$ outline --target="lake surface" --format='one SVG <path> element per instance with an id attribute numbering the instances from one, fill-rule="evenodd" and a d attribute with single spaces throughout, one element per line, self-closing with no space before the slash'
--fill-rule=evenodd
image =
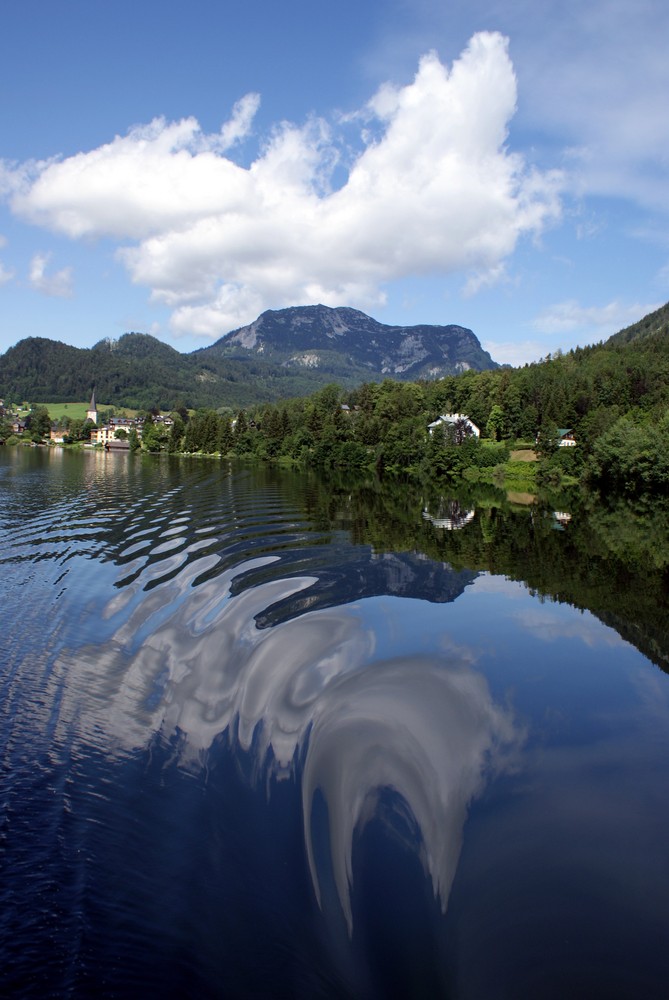
<path id="1" fill-rule="evenodd" d="M 669 709 L 666 522 L 638 509 L 582 512 L 507 504 L 501 494 L 480 498 L 418 497 L 409 490 L 325 485 L 312 477 L 206 461 L 4 447 L 0 451 L 0 995 L 22 997 L 230 997 L 608 998 L 669 997 Z"/>

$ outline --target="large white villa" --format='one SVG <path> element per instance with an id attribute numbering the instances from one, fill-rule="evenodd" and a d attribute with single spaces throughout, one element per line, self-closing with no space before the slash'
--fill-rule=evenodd
<path id="1" fill-rule="evenodd" d="M 471 421 L 469 417 L 463 414 L 455 413 L 450 413 L 441 416 L 428 425 L 429 434 L 433 434 L 437 428 L 443 427 L 449 425 L 460 425 L 465 427 L 468 433 L 480 439 L 480 430 L 478 426 Z"/>

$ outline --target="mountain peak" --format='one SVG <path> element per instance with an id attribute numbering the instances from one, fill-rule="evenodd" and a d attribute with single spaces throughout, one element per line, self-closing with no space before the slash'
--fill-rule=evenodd
<path id="1" fill-rule="evenodd" d="M 317 369 L 330 373 L 333 379 L 344 377 L 367 379 L 386 376 L 404 380 L 439 377 L 469 369 L 484 370 L 498 367 L 470 329 L 457 325 L 436 326 L 427 324 L 405 327 L 382 324 L 361 311 L 348 307 L 333 307 L 318 304 L 265 311 L 252 323 L 231 332 L 200 353 L 205 355 L 242 357 L 257 356 L 285 367 Z"/>

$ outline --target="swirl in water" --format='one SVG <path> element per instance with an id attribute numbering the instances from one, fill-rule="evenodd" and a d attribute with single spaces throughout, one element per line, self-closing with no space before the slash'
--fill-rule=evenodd
<path id="1" fill-rule="evenodd" d="M 302 794 L 307 855 L 317 899 L 323 897 L 311 824 L 314 797 L 319 790 L 327 804 L 332 874 L 349 932 L 352 926 L 351 892 L 353 835 L 364 824 L 379 789 L 390 788 L 404 799 L 421 832 L 421 859 L 444 911 L 457 864 L 468 803 L 482 789 L 486 773 L 501 766 L 520 736 L 507 710 L 494 705 L 485 679 L 473 669 L 473 656 L 467 649 L 445 649 L 441 654 L 388 658 L 378 651 L 378 630 L 365 615 L 364 603 L 317 610 L 260 630 L 254 620 L 271 606 L 311 587 L 313 577 L 268 580 L 231 597 L 230 586 L 235 575 L 275 563 L 274 556 L 250 560 L 193 588 L 192 580 L 212 557 L 203 557 L 172 581 L 141 595 L 106 645 L 83 648 L 60 662 L 71 673 L 67 691 L 78 693 L 69 710 L 77 713 L 79 731 L 93 741 L 116 739 L 126 752 L 143 745 L 156 731 L 182 733 L 188 753 L 201 756 L 221 732 L 235 733 L 240 745 L 255 755 L 258 774 L 268 765 L 278 779 L 290 773 L 298 757 L 303 759 Z M 110 619 L 133 602 L 132 587 L 120 592 L 106 610 Z M 70 713 L 63 704 L 60 722 Z"/>

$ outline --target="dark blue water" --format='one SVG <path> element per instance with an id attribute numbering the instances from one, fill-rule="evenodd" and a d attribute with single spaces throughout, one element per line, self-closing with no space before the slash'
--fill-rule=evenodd
<path id="1" fill-rule="evenodd" d="M 480 560 L 493 535 L 542 531 L 540 522 L 517 514 L 476 510 L 452 532 L 393 500 L 382 518 L 341 490 L 334 494 L 310 478 L 215 463 L 4 448 L 0 458 L 0 994 L 21 997 L 245 997 L 666 998 L 669 994 L 669 679 L 625 635 L 638 621 L 613 630 L 588 610 L 548 598 Z M 568 522 L 565 532 L 539 536 L 547 558 L 557 558 L 578 528 Z M 397 545 L 401 521 L 425 544 Z M 478 538 L 475 560 L 466 546 Z"/>

